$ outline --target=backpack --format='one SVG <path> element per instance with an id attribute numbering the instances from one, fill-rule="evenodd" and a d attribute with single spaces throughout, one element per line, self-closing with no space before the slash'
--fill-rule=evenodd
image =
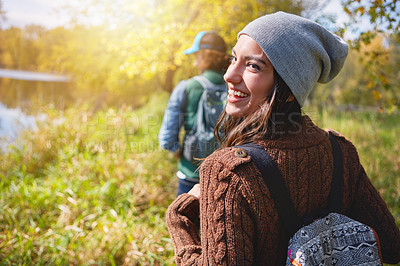
<path id="1" fill-rule="evenodd" d="M 189 132 L 185 135 L 183 149 L 183 156 L 188 160 L 195 164 L 198 164 L 197 159 L 206 157 L 219 147 L 219 142 L 215 139 L 213 131 L 221 113 L 224 109 L 227 95 L 226 84 L 216 85 L 211 82 L 206 78 L 202 76 L 196 76 L 193 78 L 203 86 L 203 92 L 198 103 L 196 118 L 193 126 Z"/>
<path id="2" fill-rule="evenodd" d="M 340 213 L 342 205 L 343 169 L 342 154 L 337 140 L 332 135 L 328 135 L 332 146 L 334 161 L 334 167 L 332 185 L 329 197 L 328 209 L 322 210 L 316 215 L 299 218 L 285 186 L 284 181 L 276 164 L 267 152 L 260 146 L 254 143 L 236 146 L 245 149 L 250 155 L 252 160 L 260 171 L 277 208 L 280 219 L 288 233 L 290 239 L 288 245 L 288 249 L 286 265 L 302 266 L 309 265 L 382 265 L 382 257 L 379 244 L 378 236 L 372 228 L 360 222 L 354 220 Z"/>

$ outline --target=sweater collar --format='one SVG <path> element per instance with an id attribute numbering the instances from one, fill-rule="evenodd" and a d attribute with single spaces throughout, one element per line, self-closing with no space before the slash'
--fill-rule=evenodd
<path id="1" fill-rule="evenodd" d="M 307 115 L 303 115 L 298 123 L 295 129 L 291 130 L 272 140 L 267 139 L 258 143 L 263 146 L 272 148 L 289 149 L 298 149 L 310 147 L 318 145 L 325 141 L 327 137 L 326 132 L 315 125 L 311 119 Z"/>

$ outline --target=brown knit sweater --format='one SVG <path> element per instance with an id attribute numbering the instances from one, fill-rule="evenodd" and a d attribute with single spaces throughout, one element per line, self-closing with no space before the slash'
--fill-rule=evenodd
<path id="1" fill-rule="evenodd" d="M 200 172 L 201 195 L 200 200 L 190 194 L 182 194 L 169 206 L 167 213 L 167 224 L 175 249 L 176 261 L 178 265 L 285 265 L 288 241 L 283 226 L 279 221 L 277 211 L 260 174 L 249 156 L 242 158 L 235 155 L 236 148 L 226 148 L 215 152 L 206 159 L 202 165 Z M 299 215 L 302 216 L 326 207 L 331 184 L 333 166 L 331 146 L 326 132 L 315 126 L 306 115 L 302 122 L 301 132 L 285 135 L 277 140 L 269 140 L 261 143 L 278 165 Z M 343 213 L 352 218 L 369 225 L 377 231 L 381 245 L 384 263 L 398 263 L 400 259 L 400 231 L 386 205 L 371 183 L 359 161 L 357 152 L 352 143 L 341 136 L 339 140 L 343 155 L 344 172 Z M 200 217 L 200 233 L 196 228 Z"/>

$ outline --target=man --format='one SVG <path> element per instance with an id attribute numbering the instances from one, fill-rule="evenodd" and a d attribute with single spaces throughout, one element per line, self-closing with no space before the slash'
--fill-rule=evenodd
<path id="1" fill-rule="evenodd" d="M 226 100 L 226 87 L 223 76 L 229 63 L 229 59 L 226 53 L 227 46 L 222 37 L 212 31 L 202 31 L 197 34 L 191 47 L 183 52 L 188 55 L 193 54 L 196 56 L 194 65 L 198 68 L 200 74 L 190 79 L 179 82 L 173 91 L 170 97 L 167 108 L 164 114 L 163 120 L 159 134 L 159 142 L 162 148 L 176 153 L 179 158 L 177 177 L 178 177 L 178 188 L 177 195 L 188 192 L 193 186 L 199 182 L 198 164 L 191 154 L 192 148 L 188 147 L 188 136 L 192 134 L 198 120 L 197 114 L 200 100 L 204 90 L 213 91 L 214 89 L 222 91 L 218 96 L 222 99 Z M 185 136 L 182 146 L 179 140 L 179 132 L 183 125 L 185 132 Z M 216 121 L 213 121 L 212 128 L 215 126 Z M 213 116 L 219 116 L 219 112 Z"/>

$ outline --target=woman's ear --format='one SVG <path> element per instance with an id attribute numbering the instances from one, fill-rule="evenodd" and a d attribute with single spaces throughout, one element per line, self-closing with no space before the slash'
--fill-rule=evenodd
<path id="1" fill-rule="evenodd" d="M 290 102 L 294 100 L 294 95 L 292 94 L 291 93 L 287 100 L 287 102 Z"/>

